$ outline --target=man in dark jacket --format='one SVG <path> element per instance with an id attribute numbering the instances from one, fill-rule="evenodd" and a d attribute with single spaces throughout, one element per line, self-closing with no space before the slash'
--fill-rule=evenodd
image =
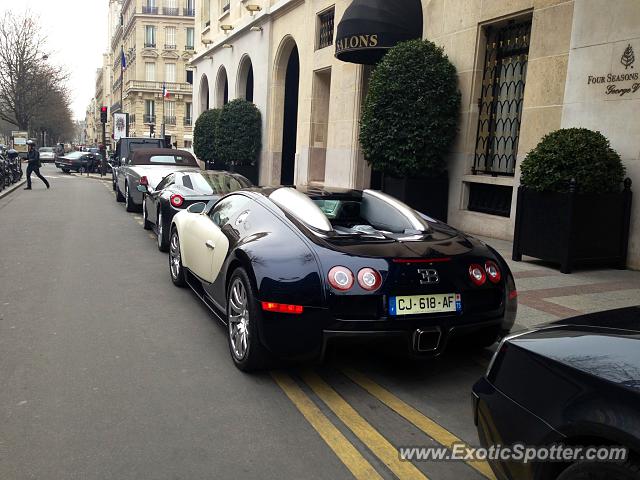
<path id="1" fill-rule="evenodd" d="M 29 190 L 32 188 L 31 181 L 31 173 L 34 172 L 45 184 L 47 188 L 50 188 L 50 185 L 46 178 L 40 173 L 40 160 L 39 153 L 35 147 L 35 143 L 30 140 L 27 142 L 28 146 L 28 165 L 26 175 L 27 173 L 27 186 L 24 190 Z"/>

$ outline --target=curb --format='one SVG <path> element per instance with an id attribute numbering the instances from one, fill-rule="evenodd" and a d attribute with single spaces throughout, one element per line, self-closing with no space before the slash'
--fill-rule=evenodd
<path id="1" fill-rule="evenodd" d="M 24 175 L 23 174 L 23 178 L 19 181 L 7 189 L 3 190 L 0 194 L 0 199 L 1 199 L 8 195 L 19 188 L 26 183 L 26 179 Z"/>

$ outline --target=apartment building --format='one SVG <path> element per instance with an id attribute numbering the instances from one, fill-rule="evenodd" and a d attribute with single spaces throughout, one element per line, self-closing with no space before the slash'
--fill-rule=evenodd
<path id="1" fill-rule="evenodd" d="M 163 130 L 179 148 L 191 148 L 193 115 L 192 108 L 192 77 L 187 65 L 195 50 L 194 20 L 195 16 L 195 0 L 122 0 L 119 24 L 115 27 L 111 41 L 111 72 L 113 77 L 111 113 L 129 113 L 129 136 L 161 136 Z"/>

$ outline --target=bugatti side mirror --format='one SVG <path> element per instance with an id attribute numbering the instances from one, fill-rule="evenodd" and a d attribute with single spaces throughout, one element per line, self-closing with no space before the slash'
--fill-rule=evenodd
<path id="1" fill-rule="evenodd" d="M 204 212 L 206 208 L 207 204 L 203 202 L 200 202 L 193 204 L 187 208 L 188 213 L 200 214 Z"/>

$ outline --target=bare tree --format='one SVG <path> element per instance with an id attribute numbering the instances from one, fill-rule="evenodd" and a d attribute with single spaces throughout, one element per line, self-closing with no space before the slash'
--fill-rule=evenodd
<path id="1" fill-rule="evenodd" d="M 0 80 L 0 119 L 17 126 L 21 130 L 28 130 L 32 121 L 48 101 L 55 98 L 54 94 L 66 91 L 67 75 L 62 68 L 49 64 L 46 49 L 46 39 L 43 35 L 39 23 L 33 19 L 28 11 L 21 16 L 6 10 L 0 19 L 0 64 L 3 70 Z"/>

